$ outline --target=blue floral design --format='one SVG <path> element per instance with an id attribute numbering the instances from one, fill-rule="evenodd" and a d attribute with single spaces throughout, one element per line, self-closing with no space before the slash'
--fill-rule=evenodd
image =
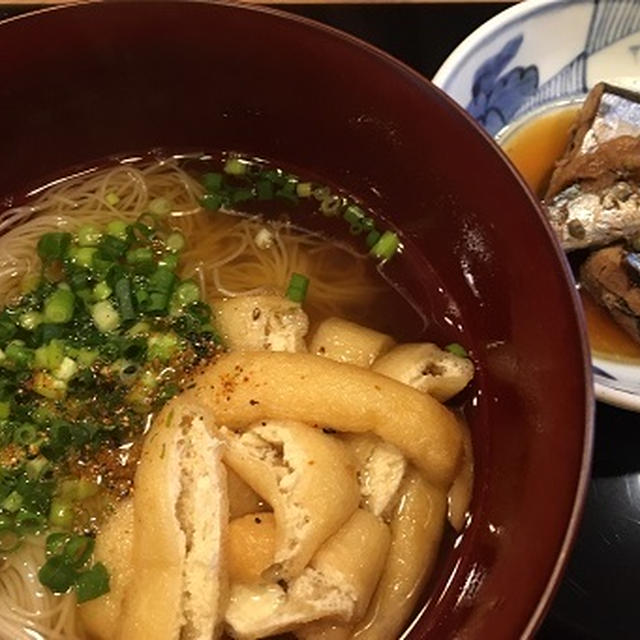
<path id="1" fill-rule="evenodd" d="M 485 60 L 478 68 L 475 73 L 472 87 L 472 100 L 467 106 L 467 111 L 493 135 L 509 122 L 525 100 L 537 91 L 539 84 L 539 73 L 536 65 L 515 67 L 505 74 L 499 76 L 508 64 L 516 55 L 523 41 L 524 36 L 520 34 L 506 43 L 499 53 Z"/>
<path id="2" fill-rule="evenodd" d="M 617 381 L 617 378 L 611 374 L 604 370 L 594 365 L 592 365 L 592 370 L 594 374 L 610 380 Z"/>

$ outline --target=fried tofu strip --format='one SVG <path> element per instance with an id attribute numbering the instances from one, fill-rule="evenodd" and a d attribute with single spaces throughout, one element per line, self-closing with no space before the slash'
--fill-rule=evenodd
<path id="1" fill-rule="evenodd" d="M 323 321 L 317 329 L 311 341 L 309 352 L 340 362 L 348 363 L 367 368 L 379 357 L 393 347 L 395 341 L 390 336 L 371 329 L 337 317 L 332 317 Z"/>
<path id="2" fill-rule="evenodd" d="M 443 532 L 447 506 L 446 495 L 443 491 L 426 483 L 417 471 L 413 470 L 407 474 L 396 514 L 390 524 L 392 538 L 386 566 L 366 616 L 354 630 L 353 640 L 387 640 L 397 638 L 413 609 L 424 585 L 434 566 Z"/>
<path id="3" fill-rule="evenodd" d="M 390 535 L 387 525 L 366 510 L 358 509 L 343 527 L 324 544 L 301 575 L 289 582 L 285 590 L 281 584 L 232 584 L 230 605 L 225 617 L 234 637 L 243 639 L 268 637 L 276 633 L 289 632 L 316 620 L 327 619 L 335 622 L 337 618 L 348 622 L 359 619 L 364 614 L 383 570 L 390 541 Z"/>
<path id="4" fill-rule="evenodd" d="M 200 408 L 178 399 L 165 407 L 146 436 L 134 481 L 134 532 L 131 562 L 133 571 L 125 597 L 118 640 L 209 640 L 220 636 L 225 597 L 224 543 L 228 518 L 225 469 L 222 460 L 222 443 L 212 435 L 213 427 Z"/>
<path id="5" fill-rule="evenodd" d="M 438 486 L 449 487 L 457 470 L 461 453 L 462 436 L 454 414 L 433 398 L 386 376 L 352 365 L 340 363 L 316 355 L 300 353 L 232 352 L 222 357 L 196 378 L 194 388 L 188 392 L 195 400 L 209 408 L 220 423 L 233 428 L 243 428 L 248 424 L 269 418 L 291 420 L 331 427 L 340 431 L 360 433 L 371 431 L 396 447 L 422 470 L 428 480 Z"/>
<path id="6" fill-rule="evenodd" d="M 462 423 L 461 427 L 463 434 L 463 454 L 459 471 L 454 480 L 448 494 L 448 519 L 451 525 L 459 532 L 463 529 L 467 516 L 472 496 L 474 476 L 474 465 L 473 450 L 470 429 Z"/>
<path id="7" fill-rule="evenodd" d="M 301 423 L 286 421 L 265 420 L 240 434 L 221 428 L 220 435 L 228 445 L 225 454 L 226 463 L 250 486 L 270 504 L 274 511 L 276 531 L 276 544 L 273 564 L 267 571 L 276 579 L 288 579 L 298 576 L 321 545 L 349 519 L 357 508 L 360 497 L 359 487 L 356 475 L 356 462 L 347 446 L 337 438 Z"/>
<path id="8" fill-rule="evenodd" d="M 102 596 L 79 605 L 78 610 L 85 629 L 94 640 L 111 640 L 117 637 L 121 617 L 123 601 L 127 586 L 133 575 L 132 554 L 134 520 L 133 503 L 132 498 L 124 498 L 117 506 L 115 510 L 102 527 L 96 541 L 94 556 L 95 561 L 104 563 L 110 574 L 110 591 Z"/>

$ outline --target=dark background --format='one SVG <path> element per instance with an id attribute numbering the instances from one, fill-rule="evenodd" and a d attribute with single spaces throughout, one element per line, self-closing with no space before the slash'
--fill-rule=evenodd
<path id="1" fill-rule="evenodd" d="M 546 619 L 538 634 L 538 639 L 588 640 L 633 639 L 640 637 L 640 416 L 598 403 L 596 414 L 596 429 L 592 475 L 583 519 L 566 573 Z M 385 50 L 430 78 L 457 44 L 487 19 L 508 7 L 508 3 L 449 4 L 369 5 L 287 5 L 285 9 L 344 30 Z M 0 8 L 0 20 L 37 7 L 8 7 Z"/>

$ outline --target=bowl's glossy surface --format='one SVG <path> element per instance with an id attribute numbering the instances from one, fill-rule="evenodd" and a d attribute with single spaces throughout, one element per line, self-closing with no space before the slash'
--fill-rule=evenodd
<path id="1" fill-rule="evenodd" d="M 489 140 L 458 107 L 425 80 L 382 53 L 337 32 L 269 11 L 202 3 L 118 3 L 73 6 L 46 11 L 0 25 L 2 124 L 0 140 L 0 197 L 6 197 L 102 157 L 148 150 L 234 149 L 305 168 L 363 199 L 402 230 L 413 275 L 411 289 L 422 305 L 430 305 L 427 266 L 433 267 L 456 302 L 460 327 L 479 367 L 469 411 L 477 462 L 472 520 L 435 580 L 408 637 L 512 639 L 532 632 L 542 615 L 564 563 L 576 527 L 588 475 L 592 411 L 591 385 L 579 309 L 565 262 L 547 230 L 535 201 Z"/>
<path id="2" fill-rule="evenodd" d="M 501 12 L 474 31 L 453 51 L 434 76 L 434 82 L 458 102 L 491 134 L 501 140 L 530 117 L 556 105 L 582 100 L 593 86 L 603 80 L 637 88 L 640 84 L 640 3 L 636 0 L 529 0 Z M 595 391 L 599 400 L 640 412 L 640 366 L 637 362 L 593 353 Z"/>

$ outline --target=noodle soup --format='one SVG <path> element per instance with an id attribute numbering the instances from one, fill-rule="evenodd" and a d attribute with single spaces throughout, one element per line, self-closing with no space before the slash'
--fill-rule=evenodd
<path id="1" fill-rule="evenodd" d="M 340 192 L 253 159 L 226 155 L 213 158 L 179 158 L 120 164 L 79 174 L 47 187 L 1 217 L 0 318 L 0 637 L 22 638 L 269 637 L 288 633 L 300 638 L 389 638 L 399 635 L 435 565 L 444 534 L 464 529 L 473 481 L 473 455 L 459 396 L 475 372 L 465 349 L 431 323 L 388 281 L 386 265 L 401 258 L 401 238 L 359 203 Z M 346 230 L 339 239 L 304 228 L 314 215 Z"/>

